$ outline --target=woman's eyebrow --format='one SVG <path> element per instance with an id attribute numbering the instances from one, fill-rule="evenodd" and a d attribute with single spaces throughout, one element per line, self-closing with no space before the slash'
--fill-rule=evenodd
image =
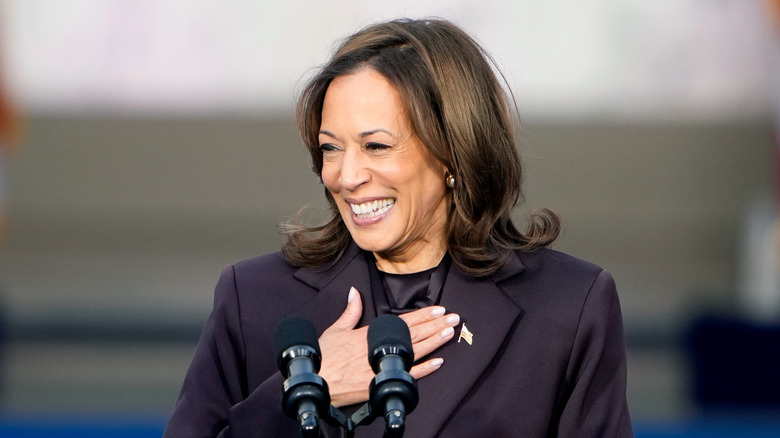
<path id="1" fill-rule="evenodd" d="M 322 134 L 328 136 L 337 140 L 339 140 L 339 138 L 334 134 L 326 130 L 321 130 L 320 129 L 319 134 Z"/>
<path id="2" fill-rule="evenodd" d="M 386 129 L 382 128 L 378 128 L 376 129 L 361 132 L 359 135 L 362 138 L 381 132 L 389 135 L 394 138 L 398 137 L 393 133 Z"/>
<path id="3" fill-rule="evenodd" d="M 394 138 L 398 138 L 395 134 L 386 129 L 382 128 L 376 128 L 359 133 L 359 138 L 364 138 L 377 133 L 385 133 L 389 135 Z M 340 141 L 340 139 L 338 136 L 331 132 L 326 130 L 319 130 L 319 134 L 325 135 Z"/>

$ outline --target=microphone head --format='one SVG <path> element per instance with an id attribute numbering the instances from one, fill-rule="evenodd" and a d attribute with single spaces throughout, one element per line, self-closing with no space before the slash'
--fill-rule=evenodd
<path id="1" fill-rule="evenodd" d="M 282 365 L 284 361 L 285 351 L 292 347 L 301 346 L 310 347 L 318 357 L 321 356 L 317 335 L 313 325 L 307 318 L 299 315 L 290 315 L 281 320 L 277 326 L 274 336 L 274 342 L 276 351 L 277 365 L 283 373 L 287 372 Z"/>
<path id="2" fill-rule="evenodd" d="M 370 324 L 367 334 L 369 350 L 368 349 L 369 360 L 375 372 L 378 372 L 378 365 L 381 358 L 389 354 L 395 354 L 400 356 L 404 361 L 405 367 L 407 371 L 411 368 L 414 356 L 410 334 L 408 327 L 402 319 L 395 315 L 381 315 Z"/>

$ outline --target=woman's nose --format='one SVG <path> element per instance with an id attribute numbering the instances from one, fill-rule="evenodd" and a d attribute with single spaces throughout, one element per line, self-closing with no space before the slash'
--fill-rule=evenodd
<path id="1" fill-rule="evenodd" d="M 351 148 L 344 152 L 340 175 L 340 185 L 346 190 L 353 191 L 370 180 L 370 172 L 364 157 L 361 151 Z"/>

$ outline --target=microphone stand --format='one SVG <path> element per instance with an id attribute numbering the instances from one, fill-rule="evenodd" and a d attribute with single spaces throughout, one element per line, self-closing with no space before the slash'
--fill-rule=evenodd
<path id="1" fill-rule="evenodd" d="M 355 430 L 356 427 L 362 424 L 370 424 L 374 419 L 373 411 L 370 403 L 367 402 L 356 411 L 351 417 L 347 417 L 344 413 L 331 405 L 330 406 L 326 415 L 325 420 L 330 425 L 343 427 L 345 429 L 347 438 L 354 438 Z"/>

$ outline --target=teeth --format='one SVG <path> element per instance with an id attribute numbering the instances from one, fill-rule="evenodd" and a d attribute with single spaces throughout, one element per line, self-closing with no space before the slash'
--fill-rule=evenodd
<path id="1" fill-rule="evenodd" d="M 378 216 L 384 213 L 390 209 L 394 203 L 394 199 L 388 198 L 387 199 L 371 201 L 360 204 L 349 204 L 354 214 L 360 218 L 365 219 Z"/>

